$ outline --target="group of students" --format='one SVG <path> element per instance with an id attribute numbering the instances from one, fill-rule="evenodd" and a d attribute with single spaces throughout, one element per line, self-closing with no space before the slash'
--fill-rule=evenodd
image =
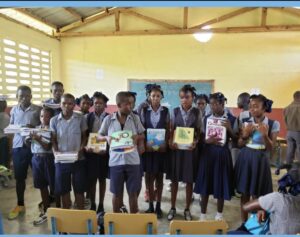
<path id="1" fill-rule="evenodd" d="M 19 134 L 14 135 L 12 152 L 17 196 L 17 205 L 9 214 L 9 219 L 15 219 L 25 211 L 24 194 L 28 167 L 32 164 L 34 187 L 40 189 L 43 209 L 38 219 L 34 221 L 35 226 L 47 220 L 46 210 L 54 199 L 57 207 L 71 208 L 71 197 L 70 193 L 73 187 L 76 208 L 84 210 L 85 192 L 91 202 L 91 210 L 104 213 L 104 200 L 106 189 L 106 179 L 110 179 L 110 191 L 113 195 L 112 204 L 114 212 L 128 212 L 123 201 L 125 183 L 129 198 L 129 213 L 139 213 L 138 200 L 142 185 L 142 179 L 144 175 L 146 191 L 149 196 L 149 206 L 146 213 L 156 213 L 158 218 L 162 217 L 161 203 L 164 174 L 171 182 L 171 206 L 166 218 L 170 221 L 176 216 L 176 203 L 179 181 L 186 184 L 185 206 L 184 215 L 185 220 L 193 220 L 190 208 L 193 192 L 201 195 L 201 209 L 200 220 L 206 220 L 207 207 L 210 194 L 217 200 L 216 220 L 223 220 L 224 200 L 230 200 L 235 192 L 241 193 L 241 213 L 243 222 L 247 220 L 248 214 L 243 207 L 251 198 L 256 199 L 273 191 L 269 158 L 275 144 L 280 127 L 279 122 L 269 119 L 266 114 L 271 112 L 273 102 L 262 95 L 250 95 L 242 92 L 238 99 L 238 106 L 243 110 L 237 119 L 225 105 L 227 100 L 223 94 L 219 92 L 208 95 L 197 95 L 195 88 L 190 85 L 184 85 L 179 91 L 180 105 L 171 111 L 161 103 L 164 96 L 162 88 L 156 84 L 146 85 L 146 100 L 135 109 L 136 93 L 128 91 L 122 91 L 116 94 L 117 111 L 111 114 L 105 112 L 109 100 L 102 92 L 95 92 L 91 98 L 85 95 L 77 99 L 71 94 L 65 93 L 62 82 L 53 82 L 51 86 L 52 98 L 45 103 L 60 104 L 60 108 L 54 110 L 45 106 L 40 107 L 31 103 L 31 89 L 27 86 L 20 86 L 17 90 L 18 105 L 14 106 L 11 111 L 10 124 L 14 124 L 49 129 L 49 140 L 45 139 L 33 132 L 27 137 L 23 137 Z M 88 133 L 99 133 L 98 140 L 111 143 L 113 132 L 131 129 L 135 146 L 131 153 L 119 153 L 108 149 L 104 152 L 97 153 L 91 149 L 86 148 Z M 172 137 L 177 127 L 187 127 L 194 128 L 194 142 L 188 150 L 180 150 Z M 205 138 L 206 122 L 208 118 L 222 118 L 222 124 L 227 130 L 227 141 L 222 146 L 217 135 Z M 146 132 L 148 128 L 166 129 L 166 145 L 155 151 L 145 144 Z M 55 152 L 74 152 L 78 152 L 78 160 L 73 163 L 59 163 L 54 158 Z M 97 207 L 95 198 L 97 181 L 99 181 L 99 202 Z M 74 111 L 76 104 L 80 107 L 80 113 Z M 89 112 L 92 105 L 94 112 Z"/>

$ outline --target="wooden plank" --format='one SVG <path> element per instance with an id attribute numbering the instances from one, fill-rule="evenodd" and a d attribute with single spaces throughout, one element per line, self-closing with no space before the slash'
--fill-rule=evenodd
<path id="1" fill-rule="evenodd" d="M 300 9 L 285 7 L 277 7 L 277 8 L 275 7 L 270 8 L 272 9 L 288 13 L 291 15 L 298 17 L 300 17 Z"/>
<path id="2" fill-rule="evenodd" d="M 77 21 L 65 26 L 61 27 L 59 30 L 60 32 L 64 32 L 80 27 L 92 22 L 102 19 L 115 14 L 115 12 L 122 10 L 125 11 L 130 8 L 128 7 L 124 8 L 112 8 L 108 9 L 108 13 L 106 10 L 102 10 L 99 12 L 95 14 L 85 18 L 81 21 Z"/>
<path id="3" fill-rule="evenodd" d="M 120 11 L 117 11 L 115 14 L 115 29 L 116 31 L 120 31 Z"/>
<path id="4" fill-rule="evenodd" d="M 73 32 L 57 33 L 56 36 L 59 37 L 75 37 L 98 36 L 122 36 L 145 35 L 170 35 L 191 34 L 203 32 L 224 33 L 248 33 L 265 32 L 269 32 L 300 31 L 300 25 L 270 25 L 265 27 L 259 26 L 237 27 L 225 27 L 221 28 L 203 29 L 175 29 L 153 30 L 144 30 L 122 31 L 103 31 L 81 32 Z"/>
<path id="5" fill-rule="evenodd" d="M 81 21 L 83 20 L 83 16 L 81 15 L 72 8 L 70 7 L 67 7 L 63 8 L 64 10 L 74 17 Z"/>
<path id="6" fill-rule="evenodd" d="M 241 8 L 237 10 L 231 12 L 207 21 L 195 26 L 191 27 L 191 29 L 197 28 L 200 29 L 205 26 L 208 25 L 210 25 L 224 21 L 232 18 L 243 14 L 247 12 L 251 11 L 255 9 L 257 9 L 257 7 L 244 7 L 246 8 Z"/>
<path id="7" fill-rule="evenodd" d="M 171 24 L 165 22 L 152 17 L 147 16 L 131 10 L 127 10 L 129 11 L 120 11 L 123 13 L 131 15 L 139 18 L 152 23 L 163 27 L 169 29 L 181 29 L 181 28 Z"/>
<path id="8" fill-rule="evenodd" d="M 267 8 L 263 7 L 262 9 L 261 22 L 261 26 L 265 26 L 267 21 Z"/>
<path id="9" fill-rule="evenodd" d="M 186 29 L 188 28 L 188 7 L 184 7 L 183 22 L 183 28 Z"/>
<path id="10" fill-rule="evenodd" d="M 57 30 L 58 26 L 38 16 L 28 11 L 27 9 L 23 8 L 13 8 L 14 10 L 19 12 L 32 18 L 44 24 L 45 24 L 50 27 L 55 28 L 53 29 Z"/>

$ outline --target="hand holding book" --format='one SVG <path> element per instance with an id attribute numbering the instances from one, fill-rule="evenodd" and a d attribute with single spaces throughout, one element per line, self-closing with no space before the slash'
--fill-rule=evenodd
<path id="1" fill-rule="evenodd" d="M 222 145 L 221 140 L 222 142 L 222 138 L 219 137 L 217 133 L 215 133 L 215 134 L 206 139 L 206 143 L 208 144 L 217 145 Z"/>

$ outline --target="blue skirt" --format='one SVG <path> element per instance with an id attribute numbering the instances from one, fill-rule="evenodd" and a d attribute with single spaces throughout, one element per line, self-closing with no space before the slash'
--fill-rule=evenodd
<path id="1" fill-rule="evenodd" d="M 166 158 L 168 154 L 167 152 L 145 152 L 141 160 L 142 161 L 143 171 L 154 175 L 161 173 L 165 173 L 166 159 Z"/>
<path id="2" fill-rule="evenodd" d="M 268 156 L 266 151 L 262 150 L 257 150 L 246 147 L 241 149 L 241 150 L 235 165 L 235 178 L 236 190 L 240 193 L 251 196 L 258 197 L 265 195 L 269 193 L 273 192 L 271 172 L 269 160 Z"/>
<path id="3" fill-rule="evenodd" d="M 230 151 L 228 147 L 223 147 L 214 145 L 210 145 L 206 144 L 202 151 L 201 158 L 200 158 L 198 174 L 195 185 L 194 192 L 206 196 L 213 195 L 217 199 L 221 199 L 230 200 L 234 193 L 233 176 L 233 167 L 231 155 Z"/>

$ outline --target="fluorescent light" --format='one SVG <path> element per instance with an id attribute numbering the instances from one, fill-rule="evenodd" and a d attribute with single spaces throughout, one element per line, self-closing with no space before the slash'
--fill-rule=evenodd
<path id="1" fill-rule="evenodd" d="M 193 35 L 196 40 L 202 43 L 206 43 L 207 42 L 212 38 L 213 34 L 212 32 L 208 31 L 207 32 L 203 32 L 195 33 Z M 207 25 L 207 26 L 202 27 L 201 29 L 207 30 L 205 29 L 210 29 L 211 27 Z"/>

